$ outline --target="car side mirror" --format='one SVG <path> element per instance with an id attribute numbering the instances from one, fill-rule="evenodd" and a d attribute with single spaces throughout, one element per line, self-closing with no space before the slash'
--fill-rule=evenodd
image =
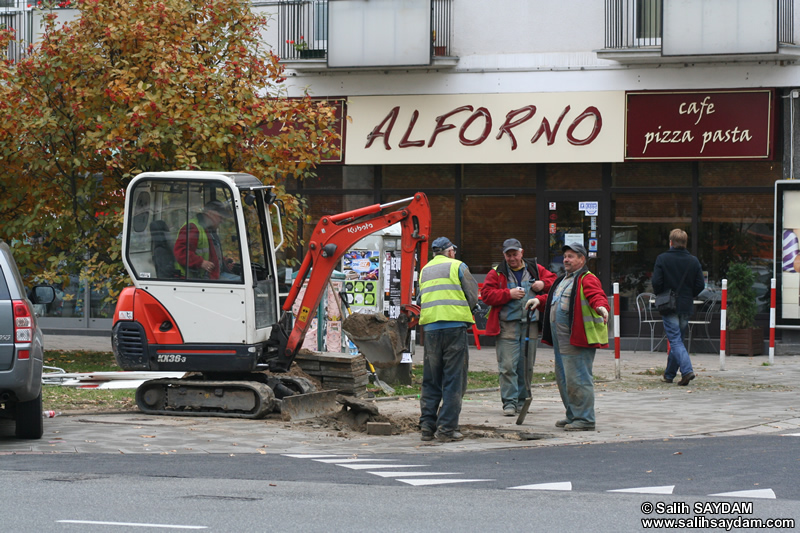
<path id="1" fill-rule="evenodd" d="M 48 285 L 35 285 L 29 294 L 29 300 L 34 304 L 42 304 L 44 305 L 52 303 L 55 299 L 55 291 L 53 287 Z"/>

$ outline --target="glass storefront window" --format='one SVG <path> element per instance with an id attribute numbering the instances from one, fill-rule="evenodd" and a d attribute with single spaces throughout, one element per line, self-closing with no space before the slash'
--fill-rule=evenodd
<path id="1" fill-rule="evenodd" d="M 772 161 L 762 162 L 723 162 L 709 161 L 699 163 L 699 185 L 705 187 L 773 187 L 775 181 L 782 179 L 782 167 L 780 163 Z"/>
<path id="2" fill-rule="evenodd" d="M 374 166 L 318 165 L 315 170 L 317 176 L 303 180 L 302 184 L 304 189 L 329 189 L 339 191 L 353 189 L 370 189 L 374 188 Z M 296 184 L 287 183 L 287 189 L 291 189 L 296 188 Z"/>
<path id="3" fill-rule="evenodd" d="M 503 260 L 502 245 L 504 240 L 512 237 L 519 239 L 523 247 L 525 257 L 533 259 L 536 255 L 536 195 L 519 194 L 512 196 L 488 196 L 466 195 L 462 197 L 461 216 L 462 242 L 458 257 L 468 265 L 472 273 L 482 279 L 489 270 Z M 450 212 L 445 216 L 454 217 L 456 213 Z"/>
<path id="4" fill-rule="evenodd" d="M 773 274 L 773 255 L 774 199 L 772 194 L 723 194 L 716 193 L 700 195 L 698 257 L 704 270 L 708 271 L 709 286 L 718 288 L 731 263 L 743 261 L 747 262 L 757 275 L 756 287 L 760 312 L 768 311 L 770 280 Z"/>
<path id="5" fill-rule="evenodd" d="M 652 292 L 651 276 L 656 257 L 669 248 L 669 234 L 672 229 L 681 228 L 689 233 L 689 247 L 693 238 L 691 234 L 692 208 L 691 196 L 687 194 L 630 194 L 614 193 L 612 197 L 611 254 L 611 281 L 620 283 L 620 311 L 636 311 L 635 297 L 642 292 Z"/>
<path id="6" fill-rule="evenodd" d="M 506 165 L 465 165 L 463 169 L 462 188 L 487 188 L 492 189 L 513 187 L 518 188 L 536 188 L 536 165 L 524 165 L 508 164 Z"/>
<path id="7" fill-rule="evenodd" d="M 692 187 L 692 162 L 662 162 L 656 163 L 634 162 L 626 162 L 624 163 L 613 163 L 612 168 L 612 186 L 617 187 Z"/>
<path id="8" fill-rule="evenodd" d="M 433 188 L 454 188 L 456 167 L 452 165 L 399 165 L 393 166 L 387 165 L 382 167 L 382 189 L 411 189 L 415 191 Z"/>
<path id="9" fill-rule="evenodd" d="M 545 165 L 545 177 L 546 187 L 550 190 L 581 190 L 602 189 L 602 165 L 598 163 L 577 163 L 575 164 L 551 164 Z"/>

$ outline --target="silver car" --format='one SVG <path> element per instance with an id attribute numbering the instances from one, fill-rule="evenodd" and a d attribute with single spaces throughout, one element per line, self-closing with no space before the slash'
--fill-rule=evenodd
<path id="1" fill-rule="evenodd" d="M 52 287 L 38 285 L 27 295 L 9 246 L 0 239 L 0 417 L 15 420 L 15 433 L 18 438 L 31 439 L 41 438 L 43 434 L 42 405 L 42 381 L 43 349 L 42 334 L 37 322 L 32 304 L 46 304 L 52 302 L 55 295 Z"/>

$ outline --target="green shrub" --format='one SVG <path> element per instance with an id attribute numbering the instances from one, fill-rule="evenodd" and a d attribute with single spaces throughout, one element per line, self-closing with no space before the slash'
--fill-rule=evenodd
<path id="1" fill-rule="evenodd" d="M 753 286 L 756 280 L 755 274 L 746 263 L 735 263 L 730 265 L 727 275 L 728 282 L 727 289 L 728 293 L 727 308 L 728 329 L 733 330 L 754 328 L 755 318 L 757 311 L 756 291 Z"/>

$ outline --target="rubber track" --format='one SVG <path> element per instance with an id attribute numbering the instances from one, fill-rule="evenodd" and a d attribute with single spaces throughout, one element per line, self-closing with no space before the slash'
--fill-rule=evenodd
<path id="1" fill-rule="evenodd" d="M 265 384 L 253 381 L 209 381 L 185 379 L 159 379 L 146 381 L 136 391 L 136 401 L 140 410 L 147 414 L 181 416 L 210 416 L 255 419 L 262 418 L 274 410 L 276 405 L 274 391 Z M 254 407 L 248 410 L 236 409 L 226 410 L 224 406 L 220 407 L 220 398 L 237 391 L 250 391 L 254 397 Z M 185 396 L 186 392 L 202 401 L 187 406 Z M 155 394 L 155 402 L 145 402 L 144 397 L 148 392 L 151 400 Z M 203 398 L 208 399 L 208 405 L 203 405 Z M 222 391 L 222 397 L 217 393 Z"/>

